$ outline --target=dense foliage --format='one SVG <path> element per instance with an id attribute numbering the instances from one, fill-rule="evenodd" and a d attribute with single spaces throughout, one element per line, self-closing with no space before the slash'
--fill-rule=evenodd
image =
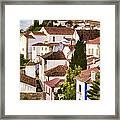
<path id="1" fill-rule="evenodd" d="M 80 74 L 81 69 L 79 65 L 78 67 L 76 66 L 75 65 L 75 70 L 72 70 L 70 67 L 67 71 L 66 79 L 63 84 L 60 85 L 60 87 L 55 95 L 55 99 L 58 100 L 56 99 L 63 100 L 75 100 L 76 98 L 76 82 L 75 77 L 79 74 Z"/>
<path id="2" fill-rule="evenodd" d="M 87 64 L 86 55 L 86 46 L 84 42 L 85 41 L 79 40 L 78 40 L 76 44 L 74 54 L 73 53 L 72 57 L 70 64 L 70 67 L 73 69 L 75 69 L 75 65 L 78 66 L 80 66 L 82 69 L 83 70 L 87 68 Z"/>
<path id="3" fill-rule="evenodd" d="M 93 81 L 91 86 L 89 87 L 91 87 L 87 92 L 87 97 L 92 100 L 99 100 L 100 98 L 100 73 L 97 73 L 96 76 L 96 80 Z"/>
<path id="4" fill-rule="evenodd" d="M 24 55 L 22 54 L 20 54 L 20 65 L 21 67 L 25 65 L 28 61 L 27 59 L 24 59 Z"/>

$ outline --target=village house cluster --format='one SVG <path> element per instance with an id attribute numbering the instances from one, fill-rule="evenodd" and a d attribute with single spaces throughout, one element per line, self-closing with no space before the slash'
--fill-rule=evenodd
<path id="1" fill-rule="evenodd" d="M 54 100 L 54 94 L 58 89 L 60 84 L 62 84 L 66 78 L 66 71 L 69 67 L 69 63 L 71 60 L 72 54 L 74 54 L 75 46 L 78 40 L 81 40 L 81 34 L 82 32 L 86 45 L 86 50 L 87 68 L 86 70 L 82 70 L 80 75 L 76 78 L 76 100 L 87 100 L 86 92 L 89 88 L 91 83 L 91 80 L 95 80 L 95 74 L 100 71 L 100 36 L 97 34 L 98 30 L 94 29 L 92 35 L 94 32 L 94 36 L 95 37 L 91 38 L 91 30 L 83 30 L 81 33 L 81 30 L 73 29 L 69 27 L 42 27 L 40 31 L 36 32 L 23 32 L 21 36 L 20 37 L 20 54 L 24 54 L 24 59 L 29 59 L 29 62 L 26 64 L 24 69 L 21 69 L 20 78 L 20 89 L 21 99 L 29 99 L 26 97 L 33 97 L 33 99 L 52 100 Z"/>

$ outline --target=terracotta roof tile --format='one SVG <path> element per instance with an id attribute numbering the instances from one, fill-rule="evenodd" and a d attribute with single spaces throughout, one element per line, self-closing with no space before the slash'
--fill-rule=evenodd
<path id="1" fill-rule="evenodd" d="M 33 46 L 56 46 L 60 44 L 58 43 L 37 43 L 35 44 L 31 45 Z"/>
<path id="2" fill-rule="evenodd" d="M 36 87 L 36 79 L 31 77 L 24 74 L 20 74 L 20 82 L 22 82 L 32 86 Z"/>
<path id="3" fill-rule="evenodd" d="M 52 88 L 54 88 L 58 86 L 60 82 L 61 83 L 65 80 L 61 80 L 60 78 L 55 78 L 49 81 L 44 82 L 45 84 Z"/>
<path id="4" fill-rule="evenodd" d="M 31 32 L 35 35 L 42 35 L 47 36 L 42 32 L 38 32 L 34 31 L 36 32 Z"/>
<path id="5" fill-rule="evenodd" d="M 99 72 L 100 67 L 99 69 L 99 67 L 93 67 L 95 68 L 90 68 L 86 70 L 82 70 L 80 74 L 80 76 L 79 74 L 76 78 L 82 82 L 89 82 L 87 81 L 91 82 L 91 72 L 94 71 L 95 73 Z"/>
<path id="6" fill-rule="evenodd" d="M 85 43 L 88 44 L 100 44 L 100 37 L 97 38 L 92 40 L 89 40 Z"/>
<path id="7" fill-rule="evenodd" d="M 74 31 L 75 30 L 71 28 L 61 27 L 44 27 L 45 29 L 48 33 L 48 34 L 59 35 L 73 35 Z"/>
<path id="8" fill-rule="evenodd" d="M 92 39 L 94 39 L 98 37 L 100 37 L 100 30 L 77 30 L 77 32 L 80 38 L 85 41 Z"/>
<path id="9" fill-rule="evenodd" d="M 66 60 L 64 53 L 62 51 L 58 51 L 56 52 L 51 52 L 46 54 L 42 56 L 41 57 L 46 60 Z"/>
<path id="10" fill-rule="evenodd" d="M 88 64 L 93 63 L 93 60 L 96 64 L 96 62 L 100 61 L 100 59 L 96 57 L 90 57 L 92 58 L 88 58 L 87 61 Z"/>
<path id="11" fill-rule="evenodd" d="M 69 68 L 65 65 L 58 65 L 58 66 L 50 69 L 46 71 L 45 70 L 45 75 L 48 76 L 65 76 L 67 68 Z"/>

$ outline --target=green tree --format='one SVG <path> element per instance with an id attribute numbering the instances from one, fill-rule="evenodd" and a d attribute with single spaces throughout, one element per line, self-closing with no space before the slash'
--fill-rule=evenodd
<path id="1" fill-rule="evenodd" d="M 34 28 L 39 26 L 39 20 L 34 20 Z"/>
<path id="2" fill-rule="evenodd" d="M 75 65 L 78 66 L 80 66 L 83 70 L 87 68 L 87 64 L 86 55 L 86 43 L 85 45 L 84 41 L 82 41 L 78 40 L 76 44 L 74 54 L 73 53 L 72 58 L 70 63 L 70 67 L 73 69 L 75 69 Z"/>
<path id="3" fill-rule="evenodd" d="M 87 92 L 87 97 L 92 100 L 99 100 L 100 98 L 100 73 L 97 73 L 96 76 L 96 80 L 93 81 L 91 86 L 89 87 L 91 87 Z"/>
<path id="4" fill-rule="evenodd" d="M 24 55 L 22 54 L 20 54 L 20 65 L 21 67 L 25 65 L 29 60 L 25 59 L 24 60 Z"/>
<path id="5" fill-rule="evenodd" d="M 34 25 L 30 25 L 27 29 L 26 31 L 40 31 L 40 30 L 42 26 L 41 23 L 39 26 L 39 20 L 34 20 Z"/>
<path id="6" fill-rule="evenodd" d="M 75 100 L 76 98 L 76 84 L 75 75 L 76 77 L 79 73 L 80 74 L 81 69 L 79 65 L 78 67 L 76 66 L 75 65 L 75 70 L 72 70 L 70 67 L 67 71 L 66 79 L 63 84 L 60 85 L 60 87 L 55 95 L 55 99 L 66 100 Z"/>

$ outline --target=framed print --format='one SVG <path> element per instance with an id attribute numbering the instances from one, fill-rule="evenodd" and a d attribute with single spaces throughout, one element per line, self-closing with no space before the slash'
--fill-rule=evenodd
<path id="1" fill-rule="evenodd" d="M 69 1 L 5 1 L 1 2 L 1 79 L 1 118 L 4 119 L 75 119 L 119 119 L 119 46 L 119 2 L 117 1 L 74 1 Z"/>

